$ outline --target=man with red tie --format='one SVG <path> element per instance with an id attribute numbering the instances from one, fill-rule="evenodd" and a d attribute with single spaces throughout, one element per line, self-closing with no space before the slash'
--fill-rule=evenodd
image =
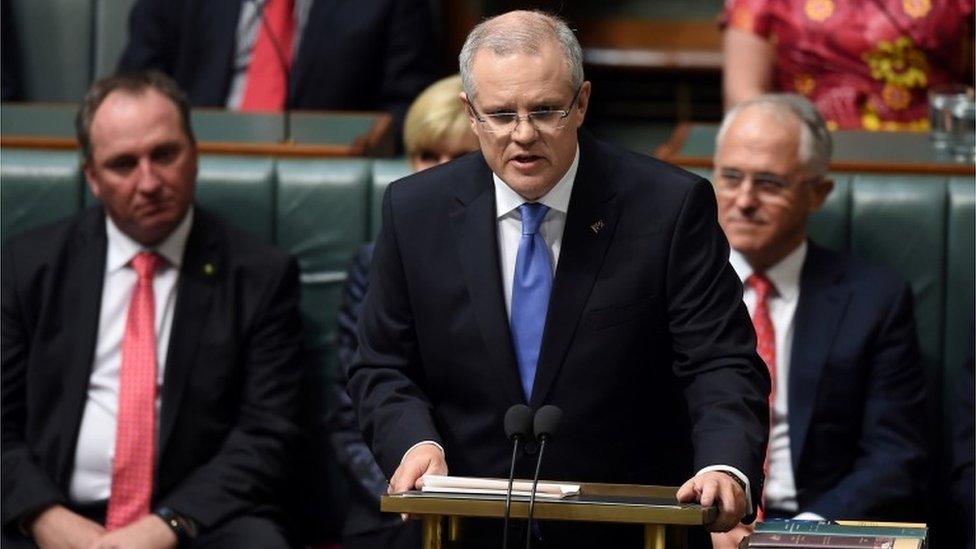
<path id="1" fill-rule="evenodd" d="M 384 110 L 394 115 L 394 134 L 399 136 L 403 118 L 412 101 L 440 72 L 429 2 L 422 0 L 380 0 L 368 2 L 343 2 L 300 0 L 138 0 L 133 6 L 129 22 L 129 42 L 119 61 L 119 70 L 158 69 L 170 75 L 184 88 L 194 106 L 225 107 L 242 111 L 323 110 Z"/>
<path id="2" fill-rule="evenodd" d="M 744 283 L 744 300 L 750 311 L 757 336 L 757 351 L 769 369 L 772 385 L 770 397 L 771 427 L 765 466 L 767 476 L 760 518 L 837 519 L 911 519 L 921 491 L 925 453 L 922 425 L 923 373 L 920 366 L 910 288 L 891 273 L 821 247 L 806 238 L 807 216 L 821 207 L 834 185 L 827 177 L 832 139 L 816 109 L 801 95 L 764 95 L 735 107 L 724 118 L 717 137 L 714 179 L 719 221 L 731 244 L 730 262 Z M 728 533 L 712 534 L 715 547 L 735 547 L 751 526 L 741 525 Z"/>
<path id="3" fill-rule="evenodd" d="M 10 239 L 2 250 L 2 521 L 4 546 L 79 547 L 287 547 L 288 539 L 277 502 L 298 433 L 296 421 L 300 373 L 301 323 L 298 311 L 298 270 L 294 259 L 235 230 L 193 204 L 198 158 L 189 120 L 189 105 L 175 83 L 158 72 L 109 77 L 93 84 L 76 119 L 85 177 L 99 204 L 72 217 Z"/>

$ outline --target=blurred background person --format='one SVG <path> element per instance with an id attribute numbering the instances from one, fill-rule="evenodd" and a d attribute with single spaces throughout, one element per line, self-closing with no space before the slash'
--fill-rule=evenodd
<path id="1" fill-rule="evenodd" d="M 720 223 L 731 245 L 730 262 L 744 284 L 743 299 L 750 312 L 757 336 L 757 350 L 769 369 L 773 388 L 770 398 L 771 423 L 763 498 L 765 519 L 804 519 L 917 520 L 925 476 L 924 389 L 910 286 L 890 272 L 820 246 L 807 239 L 806 223 L 810 214 L 820 209 L 834 185 L 827 176 L 833 142 L 822 118 L 810 102 L 796 94 L 768 94 L 740 104 L 728 112 L 716 138 L 714 182 Z M 713 534 L 715 548 L 735 548 L 752 527 L 741 525 L 728 533 Z"/>
<path id="2" fill-rule="evenodd" d="M 419 521 L 403 522 L 398 515 L 380 513 L 379 508 L 381 495 L 387 492 L 387 481 L 362 437 L 350 397 L 346 391 L 347 371 L 357 347 L 356 327 L 362 302 L 367 290 L 373 244 L 363 246 L 357 253 L 348 273 L 337 318 L 339 367 L 334 370 L 329 389 L 330 413 L 327 421 L 332 449 L 350 485 L 349 501 L 343 533 L 343 549 L 404 549 L 420 547 Z M 460 76 L 454 75 L 434 83 L 419 96 L 407 112 L 404 130 L 404 142 L 412 169 L 418 171 L 448 162 L 457 157 L 478 149 L 478 142 L 471 128 L 459 97 L 462 90 Z"/>
<path id="3" fill-rule="evenodd" d="M 119 70 L 158 69 L 170 75 L 186 90 L 193 106 L 225 107 L 242 111 L 323 110 L 382 110 L 392 113 L 397 136 L 408 104 L 439 74 L 430 6 L 426 0 L 384 0 L 369 2 L 332 2 L 301 0 L 138 0 L 130 12 L 128 44 L 119 60 Z"/>
<path id="4" fill-rule="evenodd" d="M 973 0 L 727 0 L 723 16 L 724 98 L 725 108 L 769 91 L 787 91 L 802 94 L 814 103 L 832 129 L 903 130 L 928 130 L 927 90 L 944 84 L 972 82 L 973 66 Z"/>

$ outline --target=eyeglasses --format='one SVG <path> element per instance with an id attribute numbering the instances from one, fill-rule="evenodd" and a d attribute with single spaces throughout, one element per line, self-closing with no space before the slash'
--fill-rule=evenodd
<path id="1" fill-rule="evenodd" d="M 582 89 L 581 85 L 575 93 L 569 106 L 565 110 L 555 109 L 541 109 L 530 112 L 523 116 L 513 112 L 500 112 L 482 115 L 477 112 L 472 103 L 467 103 L 472 114 L 486 132 L 500 134 L 506 134 L 514 132 L 519 122 L 524 120 L 530 124 L 539 132 L 554 132 L 562 129 L 566 126 L 568 117 L 576 104 Z"/>
<path id="2" fill-rule="evenodd" d="M 758 195 L 771 197 L 782 195 L 793 186 L 789 178 L 769 173 L 756 173 L 751 175 L 751 187 Z M 715 185 L 719 190 L 728 193 L 738 193 L 748 176 L 739 170 L 731 168 L 724 168 L 719 172 Z M 816 178 L 801 181 L 801 183 L 815 180 Z"/>

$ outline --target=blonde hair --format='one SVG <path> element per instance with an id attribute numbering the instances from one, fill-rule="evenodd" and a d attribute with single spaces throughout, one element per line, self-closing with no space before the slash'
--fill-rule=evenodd
<path id="1" fill-rule="evenodd" d="M 427 87 L 414 101 L 407 112 L 404 124 L 404 141 L 406 153 L 414 156 L 425 150 L 439 147 L 443 143 L 463 138 L 471 130 L 467 116 L 458 97 L 461 91 L 461 79 L 458 74 L 440 80 Z"/>

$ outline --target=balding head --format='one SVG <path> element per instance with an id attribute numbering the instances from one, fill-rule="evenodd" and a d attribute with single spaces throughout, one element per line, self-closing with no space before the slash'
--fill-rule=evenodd
<path id="1" fill-rule="evenodd" d="M 732 248 L 741 253 L 756 270 L 764 271 L 775 265 L 802 244 L 806 237 L 806 223 L 808 216 L 822 206 L 834 184 L 825 177 L 829 163 L 830 137 L 815 111 L 802 109 L 803 102 L 796 101 L 794 96 L 765 96 L 736 107 L 724 119 L 716 143 L 714 178 L 720 223 Z"/>
<path id="2" fill-rule="evenodd" d="M 546 46 L 553 43 L 557 44 L 564 55 L 570 76 L 569 87 L 574 90 L 578 89 L 584 81 L 581 46 L 572 31 L 563 20 L 555 16 L 538 11 L 525 11 L 520 10 L 506 13 L 483 21 L 471 31 L 459 55 L 459 62 L 463 88 L 469 98 L 476 97 L 476 85 L 472 72 L 472 66 L 475 55 L 479 50 L 487 49 L 497 56 L 506 56 L 514 54 L 539 55 Z"/>
<path id="3" fill-rule="evenodd" d="M 796 132 L 798 139 L 798 155 L 801 168 L 807 178 L 824 178 L 828 173 L 832 151 L 832 141 L 830 133 L 822 117 L 811 102 L 801 95 L 786 93 L 782 94 L 766 94 L 738 104 L 726 113 L 719 128 L 716 139 L 716 152 L 732 124 L 746 112 L 760 111 L 766 113 L 767 127 L 774 125 L 786 131 Z"/>

